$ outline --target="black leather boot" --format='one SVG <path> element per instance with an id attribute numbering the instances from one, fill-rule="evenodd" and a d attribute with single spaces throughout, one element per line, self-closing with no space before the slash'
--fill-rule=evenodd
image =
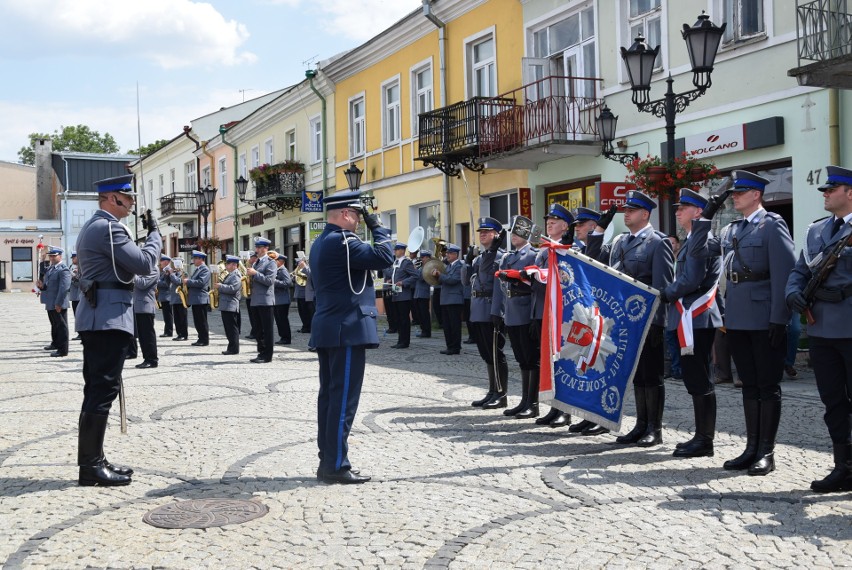
<path id="1" fill-rule="evenodd" d="M 489 386 L 488 391 L 484 398 L 473 402 L 470 404 L 474 407 L 482 407 L 484 404 L 492 399 L 496 392 L 494 372 L 492 365 L 487 365 L 487 369 L 488 379 Z"/>
<path id="2" fill-rule="evenodd" d="M 107 415 L 84 413 L 80 414 L 78 440 L 78 454 L 79 476 L 78 482 L 82 486 L 118 486 L 130 484 L 131 480 L 129 476 L 116 473 L 106 467 L 103 452 L 103 443 L 108 417 Z"/>
<path id="3" fill-rule="evenodd" d="M 530 380 L 529 378 L 529 370 L 521 370 L 522 384 L 522 393 L 521 400 L 517 406 L 504 410 L 502 415 L 508 416 L 512 416 L 524 410 L 528 407 L 528 393 Z"/>
<path id="4" fill-rule="evenodd" d="M 536 369 L 527 371 L 529 376 L 529 384 L 527 388 L 527 407 L 514 415 L 516 419 L 526 419 L 538 417 L 539 413 L 538 397 L 539 391 L 539 384 L 540 378 L 538 369 Z"/>
<path id="5" fill-rule="evenodd" d="M 496 391 L 492 398 L 482 406 L 485 409 L 490 409 L 505 408 L 507 405 L 507 400 L 506 396 L 508 388 L 508 364 L 505 362 L 502 363 L 498 363 L 498 367 L 499 381 L 495 387 Z M 495 353 L 495 358 L 498 358 Z"/>
<path id="6" fill-rule="evenodd" d="M 585 430 L 595 426 L 594 422 L 589 421 L 584 419 L 576 424 L 569 426 L 569 433 L 581 433 Z"/>
<path id="7" fill-rule="evenodd" d="M 815 492 L 824 493 L 848 491 L 852 490 L 852 444 L 848 443 L 838 444 L 833 444 L 834 468 L 828 476 L 821 480 L 816 480 L 811 483 L 811 489 Z"/>
<path id="8" fill-rule="evenodd" d="M 761 476 L 766 475 L 775 470 L 774 457 L 774 450 L 778 428 L 780 423 L 781 405 L 781 400 L 760 401 L 760 417 L 758 446 L 755 461 L 748 469 L 748 474 L 754 476 Z"/>
<path id="9" fill-rule="evenodd" d="M 644 387 L 634 385 L 634 392 L 637 415 L 637 419 L 635 427 L 628 433 L 616 438 L 616 443 L 623 444 L 635 444 L 646 432 L 648 424 L 646 401 L 646 393 Z"/>
<path id="10" fill-rule="evenodd" d="M 664 407 L 665 395 L 665 389 L 664 385 L 644 387 L 648 419 L 647 430 L 637 442 L 637 446 L 642 447 L 649 447 L 658 445 L 663 442 L 662 433 L 662 419 Z"/>
<path id="11" fill-rule="evenodd" d="M 714 454 L 713 441 L 715 433 L 716 413 L 716 397 L 715 392 L 709 394 L 692 397 L 694 409 L 696 428 L 696 434 L 692 441 L 681 447 L 675 449 L 673 457 L 712 457 Z"/>
<path id="12" fill-rule="evenodd" d="M 571 418 L 570 414 L 565 413 L 557 410 L 558 412 L 557 416 L 552 420 L 548 423 L 549 427 L 554 428 L 562 427 L 570 424 Z"/>
<path id="13" fill-rule="evenodd" d="M 757 453 L 759 436 L 760 422 L 761 404 L 759 400 L 743 399 L 743 408 L 745 417 L 746 435 L 746 445 L 745 449 L 741 455 L 724 463 L 723 468 L 727 470 L 741 470 L 748 469 L 755 461 Z"/>
<path id="14" fill-rule="evenodd" d="M 552 407 L 548 413 L 544 416 L 540 417 L 535 420 L 535 424 L 540 425 L 548 425 L 552 421 L 556 419 L 562 412 L 556 408 Z"/>

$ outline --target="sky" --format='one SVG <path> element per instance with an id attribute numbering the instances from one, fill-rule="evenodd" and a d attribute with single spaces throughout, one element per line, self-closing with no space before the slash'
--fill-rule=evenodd
<path id="1" fill-rule="evenodd" d="M 178 135 L 191 120 L 225 107 L 298 83 L 317 62 L 362 44 L 422 5 L 422 0 L 211 0 L 207 2 L 188 0 L 0 0 L 0 161 L 18 162 L 18 150 L 28 143 L 29 132 L 52 133 L 63 126 L 83 124 L 102 134 L 111 133 L 123 152 L 137 148 L 137 85 L 142 145 Z"/>

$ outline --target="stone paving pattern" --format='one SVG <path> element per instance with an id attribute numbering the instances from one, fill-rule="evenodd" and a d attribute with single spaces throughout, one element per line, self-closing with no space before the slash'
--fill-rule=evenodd
<path id="1" fill-rule="evenodd" d="M 369 352 L 363 396 L 350 441 L 352 463 L 374 479 L 361 486 L 331 486 L 316 482 L 315 410 L 318 370 L 315 354 L 306 351 L 307 335 L 295 333 L 292 346 L 276 346 L 273 364 L 251 364 L 253 341 L 242 340 L 243 355 L 226 358 L 219 314 L 211 313 L 212 345 L 200 348 L 160 338 L 160 368 L 140 372 L 129 360 L 125 375 L 130 434 L 120 435 L 116 402 L 105 445 L 110 460 L 136 469 L 131 486 L 111 488 L 77 486 L 76 426 L 82 395 L 81 346 L 74 342 L 68 358 L 52 358 L 42 349 L 50 335 L 45 311 L 29 293 L 0 295 L 3 322 L 0 347 L 0 562 L 8 568 L 285 568 L 322 567 L 483 568 L 596 567 L 713 568 L 852 568 L 852 492 L 820 496 L 809 491 L 810 481 L 828 474 L 831 450 L 812 374 L 802 366 L 796 382 L 786 381 L 775 473 L 763 478 L 722 470 L 721 463 L 742 451 L 744 430 L 739 391 L 730 384 L 720 386 L 716 457 L 684 460 L 671 457 L 675 443 L 689 438 L 692 427 L 691 402 L 680 381 L 667 380 L 664 445 L 649 449 L 615 445 L 613 434 L 585 437 L 469 407 L 484 391 L 485 367 L 471 344 L 458 356 L 445 357 L 440 329 L 429 339 L 413 338 L 410 350 L 390 350 L 396 338 L 385 338 L 381 348 Z M 207 498 L 253 499 L 269 507 L 268 515 L 242 524 L 207 529 L 167 530 L 150 526 L 141 520 L 148 510 L 174 501 Z M 511 368 L 510 406 L 518 400 L 519 370 Z M 631 396 L 622 430 L 628 431 L 634 422 Z M 294 330 L 299 326 L 295 309 L 290 312 Z"/>

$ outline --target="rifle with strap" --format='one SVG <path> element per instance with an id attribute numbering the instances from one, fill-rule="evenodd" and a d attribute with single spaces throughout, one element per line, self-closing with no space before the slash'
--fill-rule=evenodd
<path id="1" fill-rule="evenodd" d="M 844 248 L 852 245 L 852 232 L 847 237 L 838 241 L 828 252 L 822 259 L 817 258 L 817 264 L 812 270 L 812 276 L 806 285 L 802 293 L 808 304 L 808 308 L 805 309 L 804 314 L 809 325 L 813 325 L 816 322 L 810 309 L 810 306 L 814 299 L 817 291 L 837 265 L 837 262 Z M 826 252 L 822 252 L 821 257 Z"/>

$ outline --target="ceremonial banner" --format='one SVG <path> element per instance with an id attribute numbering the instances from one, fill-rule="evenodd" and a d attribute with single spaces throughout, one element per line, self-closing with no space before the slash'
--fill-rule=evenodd
<path id="1" fill-rule="evenodd" d="M 540 386 L 540 400 L 552 400 L 551 406 L 614 430 L 620 429 L 624 396 L 630 386 L 646 335 L 658 305 L 658 291 L 565 246 L 547 244 L 549 255 L 547 275 L 547 289 L 542 327 L 542 344 Z"/>

